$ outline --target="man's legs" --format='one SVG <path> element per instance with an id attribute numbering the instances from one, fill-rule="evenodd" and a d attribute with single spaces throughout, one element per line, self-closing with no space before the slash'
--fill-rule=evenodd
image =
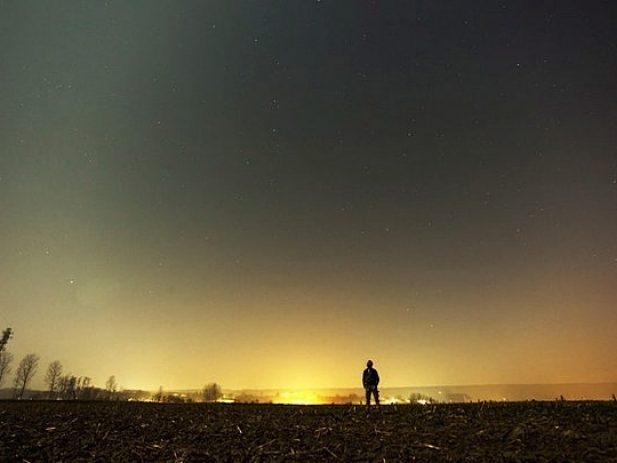
<path id="1" fill-rule="evenodd" d="M 376 405 L 380 406 L 379 394 L 379 392 L 376 386 L 372 391 Z"/>
<path id="2" fill-rule="evenodd" d="M 371 397 L 371 391 L 370 387 L 367 387 L 365 390 L 366 401 L 366 405 L 368 406 L 370 405 Z"/>

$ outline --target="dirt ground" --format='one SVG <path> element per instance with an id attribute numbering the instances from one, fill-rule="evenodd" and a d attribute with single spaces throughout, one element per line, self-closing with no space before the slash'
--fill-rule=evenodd
<path id="1" fill-rule="evenodd" d="M 284 405 L 188 404 L 41 402 L 0 402 L 0 462 L 87 461 L 114 462 L 141 461 L 145 462 L 292 461 L 458 462 L 462 461 L 485 462 L 604 462 L 617 461 L 617 404 L 608 402 L 537 402 L 383 406 L 368 411 L 362 406 L 288 406 Z"/>

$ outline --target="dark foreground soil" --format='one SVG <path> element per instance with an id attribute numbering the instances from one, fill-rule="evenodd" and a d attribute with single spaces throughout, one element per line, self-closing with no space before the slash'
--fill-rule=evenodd
<path id="1" fill-rule="evenodd" d="M 566 462 L 617 462 L 617 404 L 592 402 L 476 404 L 421 406 L 386 406 L 368 411 L 360 406 L 312 406 L 188 404 L 26 402 L 0 402 L 0 462 L 79 461 L 123 462 L 136 461 L 212 462 L 219 461 L 386 461 Z"/>

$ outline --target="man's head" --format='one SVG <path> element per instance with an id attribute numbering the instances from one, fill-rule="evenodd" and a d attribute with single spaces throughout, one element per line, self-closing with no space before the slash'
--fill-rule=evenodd
<path id="1" fill-rule="evenodd" d="M 373 366 L 373 362 L 372 360 L 368 360 L 367 362 L 367 366 L 368 368 L 372 368 Z"/>

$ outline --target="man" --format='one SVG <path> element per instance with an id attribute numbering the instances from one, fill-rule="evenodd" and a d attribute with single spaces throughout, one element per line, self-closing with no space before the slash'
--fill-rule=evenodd
<path id="1" fill-rule="evenodd" d="M 371 395 L 373 395 L 376 405 L 380 405 L 379 398 L 379 392 L 377 388 L 380 380 L 377 370 L 373 368 L 373 364 L 372 360 L 368 360 L 367 367 L 364 371 L 362 377 L 362 381 L 366 394 L 366 405 L 370 407 Z"/>

